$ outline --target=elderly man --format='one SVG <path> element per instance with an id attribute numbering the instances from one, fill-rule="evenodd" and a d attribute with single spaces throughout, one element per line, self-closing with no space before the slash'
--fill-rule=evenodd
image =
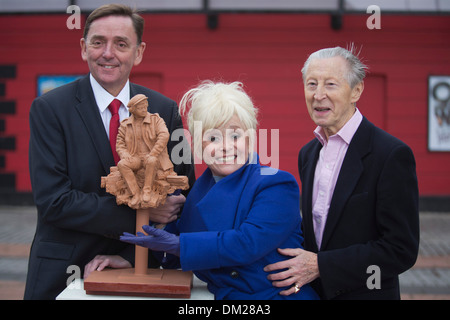
<path id="1" fill-rule="evenodd" d="M 364 88 L 365 66 L 352 51 L 337 47 L 320 50 L 310 55 L 302 70 L 306 103 L 311 118 L 318 127 L 314 132 L 316 138 L 300 149 L 298 164 L 302 187 L 302 207 L 304 239 L 304 248 L 280 249 L 280 253 L 294 257 L 289 260 L 266 266 L 265 271 L 277 271 L 268 276 L 275 286 L 293 286 L 281 294 L 294 294 L 300 290 L 302 285 L 310 282 L 323 299 L 400 299 L 398 275 L 411 267 L 417 259 L 419 240 L 418 191 L 414 157 L 410 148 L 401 141 L 376 127 L 363 116 L 356 106 Z"/>

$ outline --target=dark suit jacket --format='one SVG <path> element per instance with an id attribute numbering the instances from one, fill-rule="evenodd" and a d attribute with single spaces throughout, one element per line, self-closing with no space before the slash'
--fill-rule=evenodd
<path id="1" fill-rule="evenodd" d="M 315 241 L 312 217 L 312 193 L 315 168 L 322 145 L 316 138 L 301 149 L 298 164 L 302 187 L 302 212 L 303 216 L 304 246 L 306 250 L 318 252 L 318 259 L 320 278 L 312 284 L 324 299 L 400 299 L 398 275 L 413 266 L 417 258 L 419 241 L 418 193 L 414 156 L 410 148 L 404 143 L 373 125 L 364 117 L 350 144 L 339 175 L 331 202 L 320 251 Z M 372 283 L 374 272 L 367 268 L 372 265 L 379 266 L 381 281 L 381 289 L 369 289 L 366 282 Z"/>
<path id="2" fill-rule="evenodd" d="M 101 188 L 100 178 L 107 175 L 114 164 L 111 148 L 95 100 L 88 75 L 80 79 L 35 99 L 30 110 L 30 135 L 29 158 L 31 180 L 34 198 L 38 213 L 37 229 L 30 253 L 25 295 L 25 299 L 53 299 L 65 288 L 68 277 L 73 274 L 66 269 L 71 265 L 79 266 L 82 277 L 85 264 L 99 254 L 121 254 L 133 264 L 134 260 L 133 246 L 129 246 L 117 239 L 124 231 L 135 233 L 135 211 L 126 206 L 118 206 L 114 197 Z M 176 103 L 155 91 L 130 83 L 130 97 L 142 92 L 149 98 L 149 112 L 159 114 L 165 121 L 170 132 L 183 127 Z M 177 173 L 188 176 L 192 184 L 195 179 L 193 165 L 181 165 L 174 166 Z M 169 142 L 168 148 L 169 153 L 178 142 Z"/>

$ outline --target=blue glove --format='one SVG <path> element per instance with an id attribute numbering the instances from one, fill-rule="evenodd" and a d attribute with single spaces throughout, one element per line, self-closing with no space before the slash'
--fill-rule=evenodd
<path id="1" fill-rule="evenodd" d="M 180 189 L 175 190 L 173 193 L 167 195 L 170 196 L 176 195 L 176 196 L 180 195 L 182 190 Z"/>
<path id="2" fill-rule="evenodd" d="M 180 253 L 180 244 L 179 237 L 173 234 L 160 229 L 154 228 L 145 224 L 142 228 L 148 235 L 143 234 L 142 232 L 138 232 L 136 236 L 130 233 L 124 232 L 120 239 L 122 241 L 133 244 L 148 248 L 155 251 L 163 251 L 174 255 L 179 257 Z"/>

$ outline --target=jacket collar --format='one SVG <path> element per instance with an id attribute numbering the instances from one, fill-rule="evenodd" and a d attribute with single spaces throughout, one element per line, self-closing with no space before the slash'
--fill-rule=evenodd
<path id="1" fill-rule="evenodd" d="M 219 231 L 232 229 L 236 222 L 237 211 L 246 186 L 251 176 L 255 171 L 259 173 L 261 168 L 258 158 L 255 163 L 248 163 L 233 173 L 214 184 L 214 179 L 209 168 L 206 169 L 202 176 L 205 181 L 201 182 L 204 186 L 209 186 L 206 193 L 202 199 L 195 199 L 200 200 L 196 207 L 208 231 Z"/>
<path id="2" fill-rule="evenodd" d="M 148 112 L 142 121 L 144 123 L 150 124 L 151 122 L 151 120 L 152 114 L 149 113 Z M 132 124 L 136 122 L 137 121 L 135 117 L 134 116 L 130 116 L 128 119 L 129 123 Z"/>
<path id="3" fill-rule="evenodd" d="M 79 102 L 76 108 L 96 148 L 95 148 L 103 166 L 105 173 L 109 173 L 109 168 L 115 164 L 107 134 L 105 131 L 100 114 L 98 109 L 90 82 L 89 75 L 88 75 L 78 80 L 78 84 L 76 90 L 76 97 Z"/>

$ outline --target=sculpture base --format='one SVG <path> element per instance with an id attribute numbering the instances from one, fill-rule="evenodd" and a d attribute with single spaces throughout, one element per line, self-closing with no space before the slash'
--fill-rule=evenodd
<path id="1" fill-rule="evenodd" d="M 162 269 L 148 269 L 148 274 L 136 275 L 134 268 L 128 268 L 126 269 L 108 269 L 101 271 L 93 271 L 88 278 L 84 280 L 84 288 L 87 294 L 96 295 L 122 295 L 137 296 L 160 297 L 183 298 L 190 298 L 192 285 L 192 272 L 185 272 L 180 270 Z"/>

